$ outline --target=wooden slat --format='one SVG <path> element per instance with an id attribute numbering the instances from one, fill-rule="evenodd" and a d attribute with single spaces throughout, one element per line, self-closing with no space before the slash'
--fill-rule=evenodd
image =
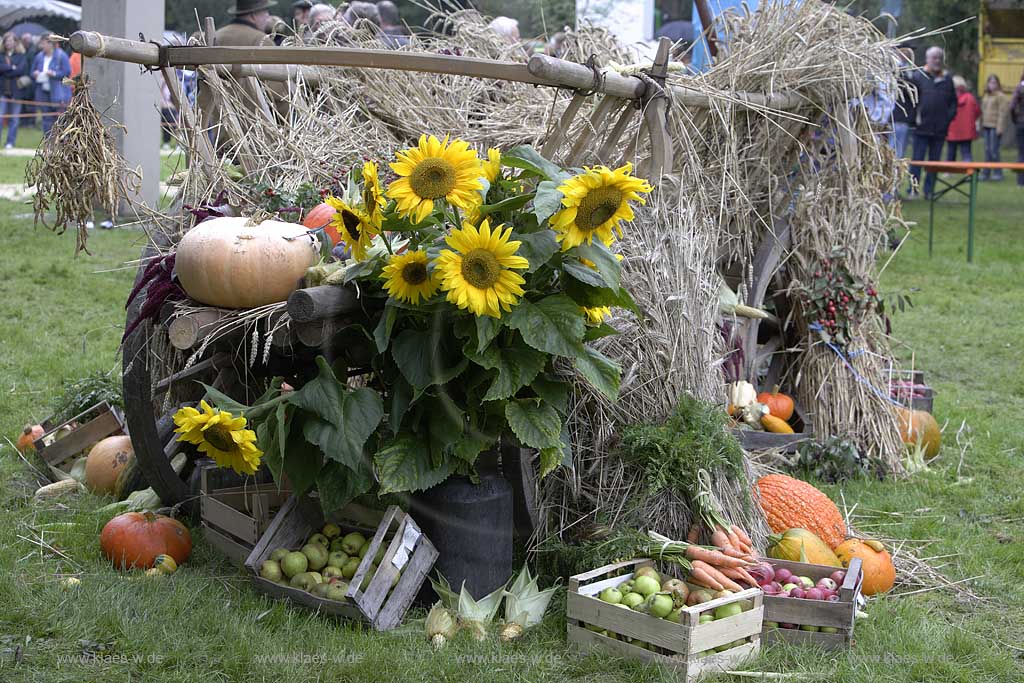
<path id="1" fill-rule="evenodd" d="M 586 91 L 600 92 L 617 97 L 629 99 L 638 99 L 644 93 L 646 86 L 640 79 L 631 76 L 627 77 L 610 70 L 601 71 L 601 76 L 595 84 L 594 71 L 588 66 L 541 54 L 535 54 L 530 57 L 527 67 L 530 74 L 541 79 L 540 84 L 561 86 Z"/>
<path id="2" fill-rule="evenodd" d="M 201 500 L 202 518 L 211 525 L 226 532 L 251 545 L 255 544 L 259 537 L 259 531 L 257 521 L 254 517 L 230 506 L 209 495 L 202 495 Z"/>
<path id="3" fill-rule="evenodd" d="M 654 566 L 654 562 L 646 557 L 618 562 L 606 565 L 590 571 L 571 576 L 568 585 L 570 590 L 576 590 L 581 586 L 590 582 L 594 579 L 610 574 L 616 573 L 620 573 L 624 570 L 632 571 L 636 568 L 647 566 Z"/>
<path id="4" fill-rule="evenodd" d="M 662 647 L 673 652 L 684 654 L 688 652 L 691 632 L 690 627 L 656 618 L 628 608 L 606 603 L 596 598 L 582 595 L 569 591 L 566 600 L 567 619 L 575 620 Z M 760 631 L 760 622 L 755 630 Z"/>
<path id="5" fill-rule="evenodd" d="M 157 383 L 153 389 L 153 398 L 157 397 L 163 394 L 175 383 L 192 379 L 197 377 L 212 369 L 220 367 L 230 362 L 230 354 L 222 351 L 207 359 L 202 360 L 183 370 L 173 374 Z"/>
<path id="6" fill-rule="evenodd" d="M 217 167 L 216 154 L 208 137 L 203 130 L 197 133 L 195 114 L 192 104 L 183 92 L 174 69 L 163 67 L 161 72 L 168 87 L 172 100 L 181 119 L 181 127 L 189 133 L 191 141 L 195 146 L 208 178 L 215 178 Z"/>
<path id="7" fill-rule="evenodd" d="M 318 84 L 323 77 L 323 71 L 317 67 L 309 66 L 299 66 L 287 64 L 234 64 L 230 65 L 217 65 L 216 70 L 219 75 L 232 77 L 238 79 L 250 77 L 267 82 L 287 82 L 300 79 L 311 84 Z"/>
<path id="8" fill-rule="evenodd" d="M 40 450 L 39 454 L 47 465 L 58 467 L 71 457 L 107 437 L 123 431 L 123 426 L 118 417 L 111 409 L 102 414 L 78 428 L 63 438 L 56 441 L 51 445 Z"/>
<path id="9" fill-rule="evenodd" d="M 232 563 L 240 565 L 244 563 L 251 550 L 251 548 L 224 534 L 204 522 L 203 525 L 203 537 L 220 552 L 229 558 Z"/>
<path id="10" fill-rule="evenodd" d="M 611 158 L 621 137 L 633 119 L 636 113 L 631 105 L 623 108 L 612 130 L 606 137 L 597 154 L 598 162 L 613 166 L 614 162 Z"/>
<path id="11" fill-rule="evenodd" d="M 796 645 L 811 645 L 818 646 L 828 649 L 846 649 L 852 644 L 852 637 L 841 632 L 836 634 L 804 631 L 797 629 L 790 629 L 775 628 L 765 631 L 761 636 L 767 642 L 786 642 Z"/>
<path id="12" fill-rule="evenodd" d="M 818 600 L 810 600 L 785 597 L 765 596 L 766 614 L 765 620 L 781 623 L 792 623 L 800 625 L 805 625 L 832 627 L 847 629 L 852 628 L 853 611 L 849 602 L 835 602 L 831 603 Z"/>
<path id="13" fill-rule="evenodd" d="M 605 120 L 613 113 L 629 101 L 624 99 L 605 95 L 600 101 L 594 110 L 589 120 L 589 124 L 583 127 L 564 162 L 564 166 L 578 166 L 585 162 L 584 153 L 591 145 L 591 140 L 601 131 L 605 129 Z"/>
<path id="14" fill-rule="evenodd" d="M 373 562 L 375 556 L 381 545 L 393 519 L 398 511 L 397 506 L 390 506 L 386 511 L 381 523 L 370 540 L 370 547 L 360 562 L 356 572 L 349 583 L 348 596 L 354 600 L 363 610 L 364 614 L 372 619 L 377 612 L 370 613 L 366 607 L 370 602 L 360 587 Z M 373 585 L 373 579 L 371 579 L 371 585 L 367 587 L 367 593 Z"/>
<path id="15" fill-rule="evenodd" d="M 653 182 L 658 182 L 663 174 L 671 171 L 674 163 L 673 141 L 667 130 L 668 95 L 664 92 L 671 42 L 666 38 L 661 38 L 650 72 L 651 78 L 661 90 L 660 94 L 651 83 L 647 84 L 649 91 L 645 93 L 643 105 L 643 116 L 650 139 L 651 157 L 645 174 Z"/>
<path id="16" fill-rule="evenodd" d="M 762 629 L 764 614 L 764 607 L 760 606 L 725 619 L 719 619 L 694 627 L 690 635 L 688 653 L 694 654 L 718 647 L 742 638 L 750 637 L 759 634 Z"/>
<path id="17" fill-rule="evenodd" d="M 395 588 L 379 612 L 375 621 L 375 627 L 379 630 L 386 631 L 398 626 L 435 563 L 439 553 L 424 534 L 420 539 Z"/>
<path id="18" fill-rule="evenodd" d="M 589 96 L 577 92 L 570 101 L 554 129 L 550 131 L 544 144 L 541 149 L 541 155 L 548 159 L 553 159 L 568 133 L 582 105 Z"/>

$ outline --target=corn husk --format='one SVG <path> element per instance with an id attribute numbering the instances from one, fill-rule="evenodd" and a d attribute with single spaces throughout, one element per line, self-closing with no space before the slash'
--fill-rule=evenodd
<path id="1" fill-rule="evenodd" d="M 505 592 L 505 618 L 506 622 L 520 625 L 524 629 L 538 624 L 542 621 L 552 597 L 560 586 L 556 585 L 544 590 L 539 589 L 537 577 L 532 576 L 528 566 L 524 565 L 522 569 L 515 578 L 509 590 Z"/>
<path id="2" fill-rule="evenodd" d="M 426 618 L 425 627 L 426 636 L 435 649 L 441 649 L 457 632 L 458 628 L 456 619 L 451 612 L 439 601 L 433 605 Z"/>
<path id="3" fill-rule="evenodd" d="M 442 575 L 438 574 L 438 580 L 431 579 L 432 586 L 439 597 L 444 606 L 456 613 L 461 621 L 471 622 L 475 621 L 486 625 L 492 622 L 500 606 L 502 598 L 505 593 L 505 586 L 500 587 L 490 594 L 478 600 L 473 597 L 466 588 L 464 581 L 458 594 L 452 590 L 447 580 Z"/>

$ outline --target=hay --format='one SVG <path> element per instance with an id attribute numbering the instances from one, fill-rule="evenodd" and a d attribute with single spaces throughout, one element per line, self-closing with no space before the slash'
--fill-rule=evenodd
<path id="1" fill-rule="evenodd" d="M 36 188 L 33 204 L 35 223 L 40 223 L 62 235 L 70 224 L 76 228 L 76 252 L 85 251 L 88 235 L 86 223 L 92 220 L 94 210 L 98 209 L 109 215 L 116 213 L 120 200 L 125 200 L 137 192 L 141 177 L 137 171 L 129 169 L 124 159 L 120 156 L 109 128 L 104 124 L 102 116 L 89 99 L 89 84 L 84 78 L 75 81 L 75 90 L 67 109 L 55 121 L 49 136 L 43 139 L 37 152 L 26 167 L 25 184 Z M 47 215 L 52 209 L 55 213 L 51 224 L 47 219 Z M 122 125 L 114 123 L 113 127 L 123 129 Z"/>

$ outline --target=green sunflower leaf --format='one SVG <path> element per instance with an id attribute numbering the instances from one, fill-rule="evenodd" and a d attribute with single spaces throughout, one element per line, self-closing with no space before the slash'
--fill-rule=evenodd
<path id="1" fill-rule="evenodd" d="M 562 420 L 557 410 L 552 406 L 537 399 L 510 400 L 506 406 L 505 413 L 509 426 L 518 439 L 526 446 L 540 449 L 561 447 L 561 438 Z"/>
<path id="2" fill-rule="evenodd" d="M 568 400 L 571 389 L 570 385 L 566 382 L 560 379 L 553 379 L 545 375 L 542 375 L 534 379 L 530 386 L 531 390 L 545 402 L 553 406 L 562 414 L 566 412 L 568 405 Z"/>
<path id="3" fill-rule="evenodd" d="M 256 430 L 257 436 L 257 443 L 264 453 L 262 461 L 270 469 L 275 481 L 281 482 L 285 453 L 284 449 L 288 439 L 287 404 L 281 403 L 267 418 L 259 424 Z"/>
<path id="4" fill-rule="evenodd" d="M 585 347 L 585 353 L 575 359 L 575 367 L 585 379 L 606 398 L 613 401 L 617 398 L 621 379 L 619 366 L 611 360 L 593 348 Z"/>
<path id="5" fill-rule="evenodd" d="M 581 283 L 592 287 L 605 288 L 605 282 L 600 273 L 574 258 L 565 258 L 562 263 L 562 267 L 565 272 L 573 278 Z"/>
<path id="6" fill-rule="evenodd" d="M 319 446 L 307 440 L 305 436 L 306 422 L 323 422 L 319 418 L 302 412 L 293 413 L 284 452 L 283 472 L 291 483 L 295 495 L 300 496 L 307 492 L 315 483 L 323 463 L 323 453 Z"/>
<path id="7" fill-rule="evenodd" d="M 501 162 L 503 166 L 522 169 L 548 180 L 561 182 L 572 176 L 556 164 L 544 158 L 537 150 L 530 146 L 524 145 L 503 152 Z"/>
<path id="8" fill-rule="evenodd" d="M 414 389 L 403 377 L 396 377 L 391 386 L 391 391 L 389 403 L 388 420 L 388 424 L 392 432 L 397 433 L 399 432 L 404 417 L 413 399 Z"/>
<path id="9" fill-rule="evenodd" d="M 594 341 L 605 337 L 619 334 L 619 330 L 604 322 L 594 327 L 588 327 L 587 331 L 584 337 L 584 342 Z"/>
<path id="10" fill-rule="evenodd" d="M 425 490 L 442 482 L 450 476 L 454 470 L 457 463 L 455 458 L 446 459 L 437 469 L 432 466 L 430 448 L 424 441 L 410 434 L 402 434 L 384 443 L 374 456 L 374 467 L 379 485 L 379 495 L 385 495 L 389 493 L 410 492 Z"/>
<path id="11" fill-rule="evenodd" d="M 551 180 L 546 180 L 539 183 L 536 192 L 533 205 L 533 213 L 536 217 L 539 223 L 542 223 L 562 208 L 562 201 L 564 196 L 559 189 L 559 183 Z"/>
<path id="12" fill-rule="evenodd" d="M 322 509 L 326 515 L 342 509 L 356 498 L 370 491 L 374 483 L 372 468 L 368 463 L 355 471 L 337 462 L 328 461 L 323 467 L 317 477 L 316 482 Z"/>
<path id="13" fill-rule="evenodd" d="M 378 351 L 382 353 L 387 350 L 394 325 L 397 319 L 398 309 L 389 298 L 385 306 L 384 311 L 373 333 L 376 346 Z"/>
<path id="14" fill-rule="evenodd" d="M 511 328 L 519 331 L 527 344 L 536 349 L 550 354 L 568 357 L 576 357 L 582 353 L 582 340 L 586 328 L 584 316 L 578 305 L 564 295 L 551 295 L 535 303 L 525 299 L 521 300 L 508 316 L 506 324 Z"/>
<path id="15" fill-rule="evenodd" d="M 402 332 L 392 343 L 391 354 L 404 377 L 419 391 L 434 385 L 443 385 L 460 374 L 466 368 L 468 361 L 462 353 L 446 354 L 444 339 L 430 332 L 410 329 Z M 454 355 L 448 359 L 446 355 Z"/>
<path id="16" fill-rule="evenodd" d="M 528 273 L 534 272 L 548 262 L 554 254 L 558 252 L 559 246 L 553 230 L 543 230 L 538 232 L 530 233 L 513 232 L 509 240 L 519 240 L 521 244 L 517 252 L 519 256 L 525 257 L 529 262 Z"/>
<path id="17" fill-rule="evenodd" d="M 565 293 L 580 306 L 587 307 L 616 306 L 629 310 L 639 317 L 644 317 L 643 311 L 638 307 L 630 294 L 625 288 L 621 288 L 617 291 L 604 287 L 593 286 L 581 282 L 573 277 L 563 279 L 562 284 Z"/>
<path id="18" fill-rule="evenodd" d="M 581 258 L 589 260 L 597 266 L 597 270 L 607 287 L 617 291 L 620 287 L 621 271 L 621 264 L 612 252 L 600 241 L 596 240 L 590 244 L 581 244 L 574 248 L 576 252 Z"/>
<path id="19" fill-rule="evenodd" d="M 502 325 L 500 320 L 489 316 L 475 316 L 477 336 L 477 349 L 480 350 L 486 349 L 490 343 L 494 340 L 502 329 Z"/>
<path id="20" fill-rule="evenodd" d="M 485 204 L 481 205 L 479 210 L 481 218 L 504 211 L 512 211 L 520 208 L 526 205 L 533 197 L 533 193 L 524 193 L 513 196 L 492 204 Z"/>

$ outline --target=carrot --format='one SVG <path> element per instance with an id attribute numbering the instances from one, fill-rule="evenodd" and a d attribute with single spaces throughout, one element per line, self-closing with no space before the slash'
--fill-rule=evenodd
<path id="1" fill-rule="evenodd" d="M 743 590 L 742 587 L 720 572 L 717 568 L 702 561 L 698 560 L 690 563 L 693 569 L 701 571 L 709 576 L 715 581 L 721 585 L 726 589 L 737 591 Z"/>
<path id="2" fill-rule="evenodd" d="M 732 546 L 727 534 L 722 530 L 720 526 L 716 526 L 711 536 L 711 543 L 718 548 L 723 550 Z"/>
<path id="3" fill-rule="evenodd" d="M 721 568 L 720 566 L 719 571 L 729 578 L 733 579 L 739 582 L 743 582 L 747 583 L 752 587 L 757 587 L 758 585 L 755 579 L 743 568 Z"/>
<path id="4" fill-rule="evenodd" d="M 696 563 L 691 563 L 690 577 L 693 582 L 718 591 L 722 590 L 723 586 L 717 581 L 715 577 Z"/>
<path id="5" fill-rule="evenodd" d="M 692 543 L 696 543 L 699 539 L 700 534 L 701 530 L 701 525 L 695 522 L 690 528 L 686 538 L 687 542 Z"/>
<path id="6" fill-rule="evenodd" d="M 740 548 L 741 543 L 738 535 L 731 529 L 723 526 L 722 528 L 724 532 L 727 536 L 730 544 L 735 548 Z"/>
<path id="7" fill-rule="evenodd" d="M 752 549 L 752 542 L 750 538 L 743 529 L 734 524 L 732 525 L 732 529 L 739 538 L 741 542 L 749 548 Z"/>
<path id="8" fill-rule="evenodd" d="M 686 548 L 686 558 L 692 560 L 699 560 L 717 567 L 744 567 L 745 561 L 714 550 L 708 550 L 699 546 L 691 545 Z"/>
<path id="9" fill-rule="evenodd" d="M 747 561 L 752 561 L 752 556 L 748 553 L 731 547 L 729 548 L 721 549 L 720 552 L 730 557 L 739 559 Z"/>

